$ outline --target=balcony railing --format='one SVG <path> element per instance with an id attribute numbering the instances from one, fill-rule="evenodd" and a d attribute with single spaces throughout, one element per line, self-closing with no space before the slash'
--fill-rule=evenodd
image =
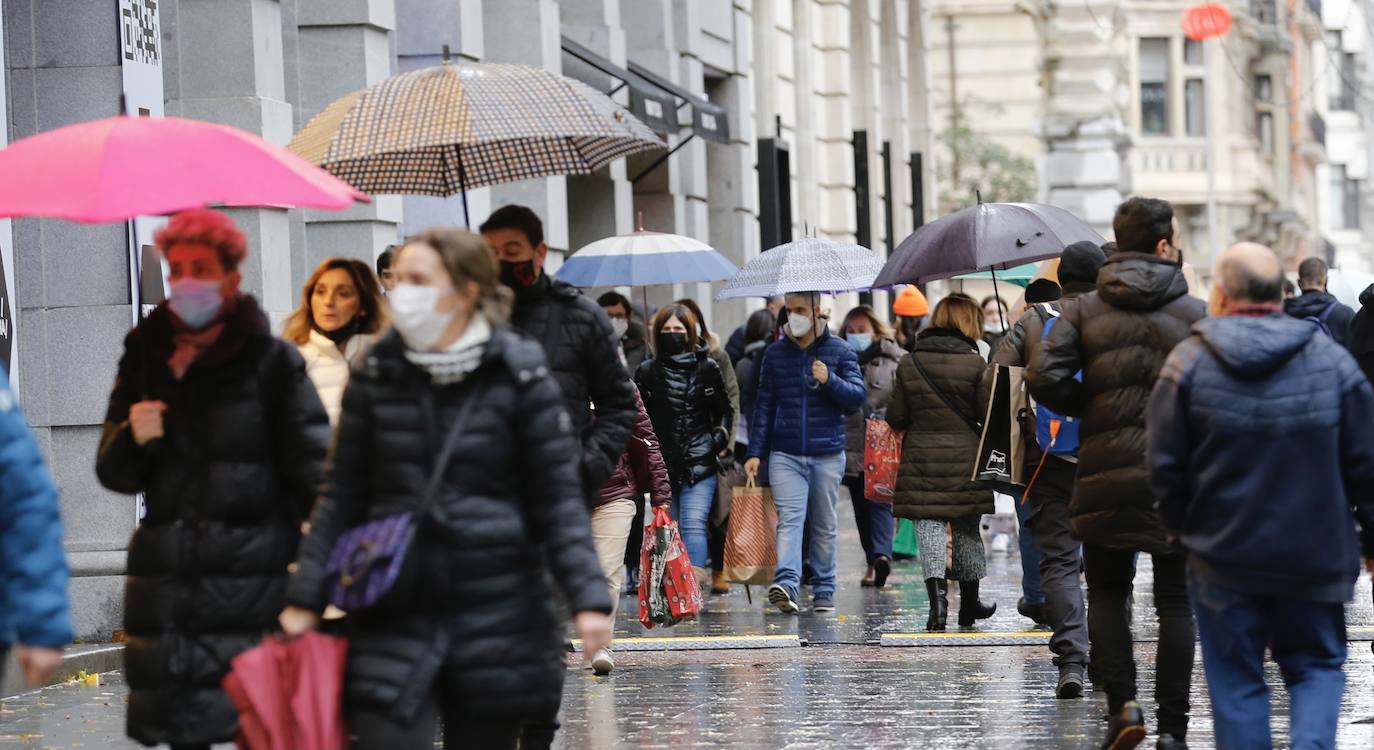
<path id="1" fill-rule="evenodd" d="M 1135 162 L 1135 172 L 1146 174 L 1202 173 L 1206 171 L 1206 154 L 1205 145 L 1173 141 L 1156 144 L 1140 143 L 1132 150 Z"/>

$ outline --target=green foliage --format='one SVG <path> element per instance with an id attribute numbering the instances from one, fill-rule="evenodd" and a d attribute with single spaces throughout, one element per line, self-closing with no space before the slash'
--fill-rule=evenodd
<path id="1" fill-rule="evenodd" d="M 961 114 L 938 138 L 946 152 L 939 169 L 941 215 L 975 204 L 975 191 L 980 191 L 984 202 L 1025 202 L 1035 200 L 1038 185 L 1034 162 L 969 127 L 968 114 L 976 104 L 968 98 L 960 106 Z M 995 112 L 997 105 L 985 105 Z"/>

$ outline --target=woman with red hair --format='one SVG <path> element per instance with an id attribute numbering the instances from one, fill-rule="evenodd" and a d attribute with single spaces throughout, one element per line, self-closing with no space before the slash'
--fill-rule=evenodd
<path id="1" fill-rule="evenodd" d="M 258 643 L 284 605 L 288 568 L 295 558 L 302 523 L 314 502 L 329 436 L 327 417 L 296 348 L 271 335 L 267 318 L 253 297 L 240 293 L 240 265 L 248 253 L 245 237 L 225 214 L 203 209 L 176 214 L 155 239 L 170 268 L 170 296 L 127 336 L 104 425 L 95 469 L 104 487 L 126 494 L 145 493 L 146 514 L 130 541 L 125 609 L 125 671 L 130 687 L 127 732 L 146 746 L 167 743 L 174 748 L 203 748 L 235 738 L 238 714 L 219 685 L 233 657 Z"/>

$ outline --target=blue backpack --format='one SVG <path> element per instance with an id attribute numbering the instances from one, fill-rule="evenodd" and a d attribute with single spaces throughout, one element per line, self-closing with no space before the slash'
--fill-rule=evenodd
<path id="1" fill-rule="evenodd" d="M 1315 323 L 1321 331 L 1329 337 L 1333 337 L 1332 333 L 1327 323 L 1327 320 L 1334 309 L 1338 302 L 1333 301 L 1316 316 L 1306 316 L 1304 320 Z"/>
<path id="2" fill-rule="evenodd" d="M 1076 457 L 1079 450 L 1079 420 L 1061 415 L 1042 404 L 1037 402 L 1035 409 L 1037 442 L 1043 452 L 1060 457 Z M 1059 313 L 1047 304 L 1042 306 L 1046 314 L 1041 336 L 1042 345 L 1047 338 L 1054 324 L 1059 318 Z M 1074 376 L 1080 383 L 1083 379 L 1083 373 L 1080 369 Z"/>

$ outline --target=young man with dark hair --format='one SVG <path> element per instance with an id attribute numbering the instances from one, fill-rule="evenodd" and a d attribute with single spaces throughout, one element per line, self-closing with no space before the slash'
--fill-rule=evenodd
<path id="1" fill-rule="evenodd" d="M 1340 302 L 1327 291 L 1328 269 L 1326 262 L 1319 258 L 1310 257 L 1303 260 L 1298 267 L 1298 287 L 1301 292 L 1300 296 L 1284 302 L 1284 311 L 1293 318 L 1317 320 L 1338 344 L 1347 345 L 1351 324 L 1355 316 L 1354 310 Z"/>
<path id="2" fill-rule="evenodd" d="M 1282 268 L 1274 253 L 1260 244 L 1242 243 L 1226 250 L 1217 262 L 1209 316 L 1168 357 L 1149 402 L 1148 445 L 1150 475 L 1163 523 L 1187 550 L 1189 586 L 1200 637 L 1218 748 L 1271 748 L 1269 692 L 1263 676 L 1267 650 L 1279 666 L 1291 699 L 1291 747 L 1336 747 L 1347 647 L 1344 606 L 1353 596 L 1362 565 L 1374 571 L 1374 391 L 1348 352 L 1312 325 L 1284 316 L 1280 311 Z"/>
<path id="3" fill-rule="evenodd" d="M 1069 509 L 1074 535 L 1085 543 L 1083 553 L 1089 596 L 1088 616 L 1092 680 L 1107 696 L 1110 719 L 1105 748 L 1134 747 L 1146 735 L 1142 710 L 1136 700 L 1137 690 L 1129 605 L 1139 552 L 1149 553 L 1153 561 L 1153 599 L 1159 620 L 1156 679 L 1160 748 L 1185 747 L 1195 634 L 1187 590 L 1184 557 L 1167 536 L 1150 488 L 1145 449 L 1146 405 L 1166 356 L 1206 314 L 1202 301 L 1188 296 L 1178 228 L 1169 202 L 1133 197 L 1119 206 L 1113 226 L 1120 250 L 1107 259 L 1097 276 L 1096 291 L 1063 303 L 1062 311 L 1026 372 L 1032 394 L 1040 403 L 1063 415 L 1081 418 L 1078 472 Z"/>
<path id="4" fill-rule="evenodd" d="M 375 264 L 378 277 L 385 294 L 389 294 L 397 284 L 397 280 L 391 267 L 397 245 L 389 245 L 378 257 Z"/>
<path id="5" fill-rule="evenodd" d="M 564 401 L 582 445 L 580 462 L 583 490 L 590 510 L 597 505 L 599 490 L 614 471 L 632 433 L 638 410 L 632 383 L 619 355 L 619 340 L 605 311 L 574 287 L 543 273 L 549 248 L 545 242 L 542 222 L 528 206 L 508 205 L 495 210 L 479 229 L 500 262 L 501 280 L 514 293 L 515 301 L 511 322 L 518 330 L 543 345 L 551 372 L 563 392 Z M 558 724 L 554 715 L 545 722 L 525 726 L 520 747 L 545 748 L 551 746 Z"/>
<path id="6" fill-rule="evenodd" d="M 634 372 L 647 356 L 647 348 L 644 324 L 635 318 L 632 304 L 625 296 L 617 292 L 611 291 L 603 294 L 598 298 L 597 302 L 607 314 L 618 339 L 628 371 Z"/>

